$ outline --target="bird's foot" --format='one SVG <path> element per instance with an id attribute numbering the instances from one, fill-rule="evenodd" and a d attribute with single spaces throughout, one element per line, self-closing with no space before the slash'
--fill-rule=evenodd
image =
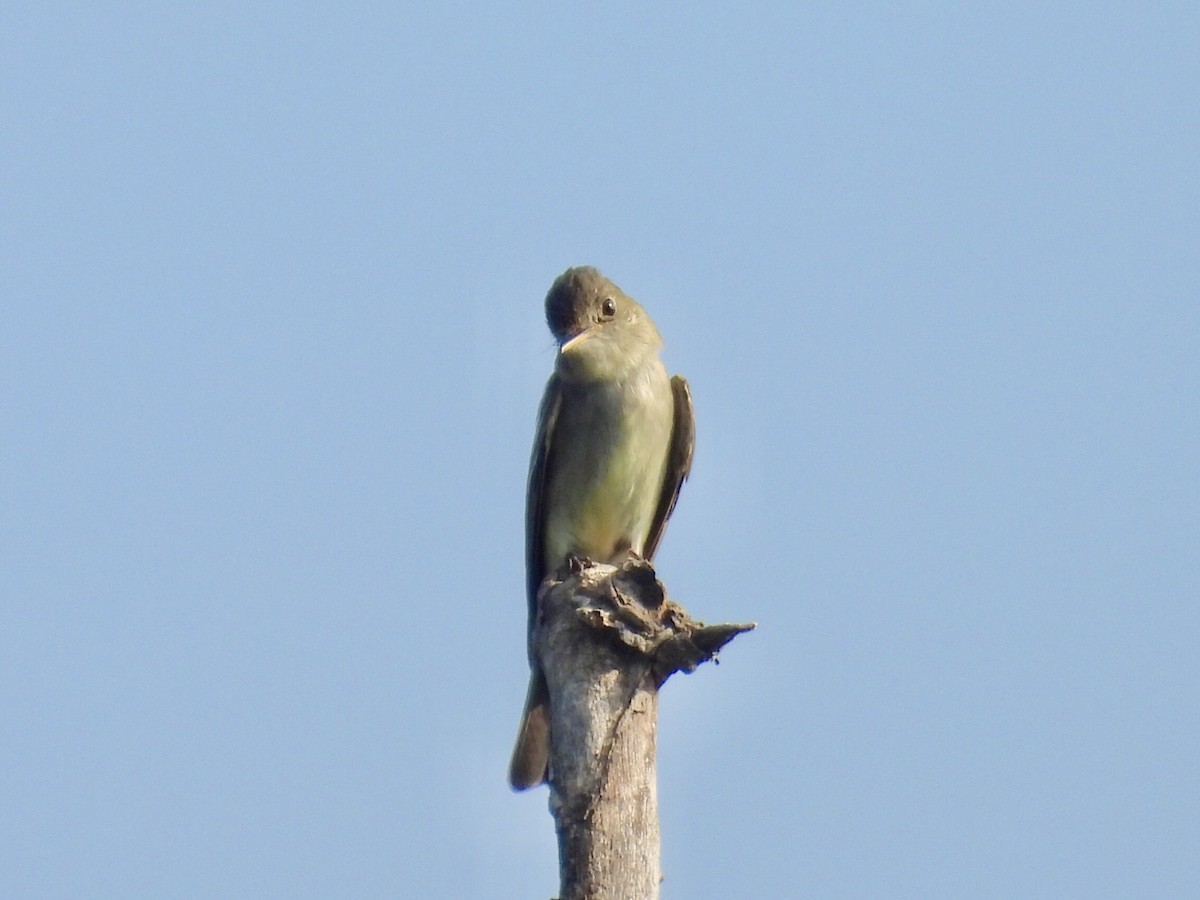
<path id="1" fill-rule="evenodd" d="M 566 563 L 567 569 L 571 574 L 576 575 L 580 574 L 587 568 L 593 564 L 592 560 L 586 556 L 577 554 L 570 554 L 567 558 Z"/>

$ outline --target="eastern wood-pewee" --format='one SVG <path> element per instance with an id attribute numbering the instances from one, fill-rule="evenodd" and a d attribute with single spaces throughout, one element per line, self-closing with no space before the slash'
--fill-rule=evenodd
<path id="1" fill-rule="evenodd" d="M 547 323 L 560 347 L 541 403 L 528 479 L 526 517 L 526 564 L 530 640 L 537 615 L 537 592 L 544 578 L 560 569 L 571 556 L 619 564 L 630 552 L 651 560 L 691 465 L 696 430 L 689 387 L 681 376 L 669 377 L 658 355 L 664 341 L 645 310 L 593 267 L 568 268 L 552 285 L 545 300 Z M 537 785 L 547 778 L 549 754 L 549 692 L 531 644 L 529 649 L 531 678 L 509 774 L 511 786 L 519 790 Z"/>

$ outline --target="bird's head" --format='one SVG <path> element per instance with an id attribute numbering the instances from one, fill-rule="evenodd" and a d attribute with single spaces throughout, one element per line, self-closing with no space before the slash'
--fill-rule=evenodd
<path id="1" fill-rule="evenodd" d="M 579 381 L 619 380 L 639 367 L 662 347 L 662 339 L 652 320 L 641 306 L 594 267 L 576 267 L 566 270 L 551 286 L 545 301 L 547 323 L 560 347 L 556 367 L 563 378 Z"/>

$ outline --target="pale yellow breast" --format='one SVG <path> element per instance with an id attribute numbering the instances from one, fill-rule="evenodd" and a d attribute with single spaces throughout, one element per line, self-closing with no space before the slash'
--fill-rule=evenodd
<path id="1" fill-rule="evenodd" d="M 571 553 L 599 561 L 612 561 L 630 549 L 642 552 L 660 499 L 673 422 L 673 398 L 665 369 L 656 358 L 638 376 L 618 386 L 603 385 L 566 395 L 555 433 L 553 469 L 548 475 L 543 536 L 547 571 L 557 569 Z"/>

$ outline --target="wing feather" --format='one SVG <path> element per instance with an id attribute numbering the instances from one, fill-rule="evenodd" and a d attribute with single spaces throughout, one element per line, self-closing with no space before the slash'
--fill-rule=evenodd
<path id="1" fill-rule="evenodd" d="M 562 386 L 557 374 L 552 374 L 547 383 L 538 414 L 537 429 L 532 451 L 527 486 L 526 513 L 526 568 L 529 617 L 528 629 L 531 635 L 535 622 L 537 593 L 546 571 L 544 556 L 545 488 L 554 448 L 554 437 L 562 400 Z"/>
<path id="2" fill-rule="evenodd" d="M 672 434 L 662 488 L 658 505 L 644 549 L 644 557 L 651 561 L 665 530 L 666 524 L 674 509 L 683 483 L 690 474 L 695 447 L 695 417 L 690 389 L 685 379 L 679 375 L 674 375 L 670 381 L 674 401 Z"/>

